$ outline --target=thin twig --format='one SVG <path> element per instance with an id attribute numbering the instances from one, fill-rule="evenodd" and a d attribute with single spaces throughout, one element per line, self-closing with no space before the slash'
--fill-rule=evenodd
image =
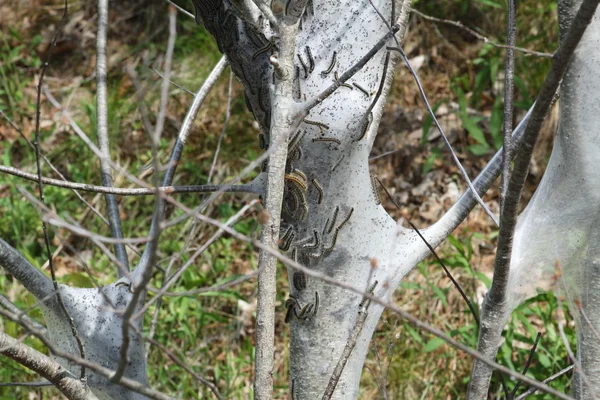
<path id="1" fill-rule="evenodd" d="M 417 73 L 412 66 L 409 61 L 401 46 L 398 43 L 398 47 L 387 47 L 388 50 L 394 50 L 399 52 L 417 85 L 422 99 L 428 112 L 441 135 L 448 148 L 455 163 L 468 186 L 471 190 L 479 204 L 496 225 L 499 226 L 497 218 L 485 204 L 474 187 L 467 173 L 455 152 L 452 146 L 435 115 L 429 103 Z"/>
<path id="2" fill-rule="evenodd" d="M 228 97 L 226 109 L 225 120 L 218 140 L 217 145 L 211 166 L 208 176 L 207 180 L 208 184 L 211 180 L 217 161 L 220 152 L 222 141 L 229 123 L 231 115 L 232 90 L 233 73 L 230 69 L 229 83 L 228 88 Z"/>
<path id="3" fill-rule="evenodd" d="M 441 19 L 427 15 L 413 8 L 411 9 L 413 13 L 427 20 L 440 23 L 451 25 L 456 27 L 466 32 L 487 44 L 499 48 L 507 49 L 520 52 L 528 56 L 530 55 L 547 58 L 552 58 L 553 54 L 531 50 L 520 47 L 512 46 L 510 45 L 498 44 L 494 42 L 458 21 L 449 20 L 445 19 Z"/>
<path id="4" fill-rule="evenodd" d="M 167 2 L 168 3 L 175 7 L 175 8 L 181 12 L 185 15 L 192 18 L 192 19 L 196 19 L 195 18 L 194 14 L 188 11 L 176 4 L 172 1 L 170 0 L 166 0 Z"/>
<path id="5" fill-rule="evenodd" d="M 557 285 L 556 293 L 557 305 L 557 324 L 559 331 L 560 336 L 569 357 L 575 368 L 575 371 L 590 391 L 593 399 L 597 398 L 594 392 L 594 387 L 590 380 L 584 372 L 580 361 L 577 356 L 572 350 L 565 332 L 564 333 L 564 328 L 563 321 L 566 320 L 562 308 L 563 306 L 560 293 L 560 289 Z"/>
<path id="6" fill-rule="evenodd" d="M 221 132 L 209 174 L 207 179 L 207 183 L 209 185 L 220 150 L 221 143 L 225 133 L 231 114 L 232 84 L 233 73 L 230 72 L 228 95 L 228 99 L 225 122 Z M 156 305 L 152 320 L 148 337 L 152 339 L 154 335 L 156 325 L 158 321 L 158 317 L 162 303 L 162 299 L 160 295 L 156 301 Z M 182 249 L 179 253 L 179 258 L 186 251 L 189 246 L 193 235 L 196 230 L 198 224 L 198 220 L 194 220 L 190 234 L 186 240 Z M 163 287 L 166 282 L 170 278 L 169 274 L 176 258 L 172 258 L 167 269 L 164 276 Z"/>
<path id="7" fill-rule="evenodd" d="M 176 83 L 171 80 L 169 80 L 170 84 L 174 86 L 191 95 L 194 95 L 194 93 L 186 88 Z M 163 79 L 165 79 L 165 76 L 159 71 L 152 66 L 150 66 L 150 69 Z"/>
<path id="8" fill-rule="evenodd" d="M 39 331 L 44 331 L 47 329 L 43 325 L 27 315 L 26 313 L 22 311 L 14 304 L 8 299 L 4 295 L 0 294 L 0 306 L 13 313 L 21 319 L 25 320 L 28 324 L 35 326 Z"/>
<path id="9" fill-rule="evenodd" d="M 359 306 L 358 316 L 356 321 L 336 366 L 333 371 L 323 396 L 321 400 L 330 400 L 334 392 L 347 362 L 350 357 L 364 326 L 364 324 L 368 316 L 368 308 L 372 300 L 368 299 L 363 299 Z M 367 291 L 372 294 L 372 289 Z"/>
<path id="10" fill-rule="evenodd" d="M 53 383 L 46 381 L 41 381 L 37 382 L 6 382 L 0 383 L 0 387 L 42 387 L 53 386 Z"/>
<path id="11" fill-rule="evenodd" d="M 44 87 L 44 94 L 53 106 L 59 109 L 64 117 L 68 120 L 69 124 L 73 130 L 93 153 L 98 157 L 102 157 L 102 153 L 88 136 L 74 120 L 67 109 L 63 107 L 53 95 L 47 87 Z M 142 187 L 151 188 L 153 187 L 130 173 L 125 169 L 111 160 L 108 160 L 111 168 L 121 174 L 130 181 Z"/>
<path id="12" fill-rule="evenodd" d="M 248 184 L 232 185 L 228 184 L 218 185 L 198 185 L 176 186 L 161 186 L 157 188 L 118 188 L 92 185 L 42 177 L 42 184 L 69 189 L 75 189 L 88 192 L 97 193 L 108 193 L 121 196 L 138 196 L 155 195 L 157 190 L 161 193 L 168 195 L 176 193 L 206 193 L 219 191 L 226 192 L 256 193 L 260 193 L 261 189 L 253 183 Z M 13 167 L 0 165 L 0 172 L 5 173 L 32 181 L 39 180 L 35 174 L 28 173 Z"/>
<path id="13" fill-rule="evenodd" d="M 467 296 L 458 282 L 454 278 L 450 272 L 447 268 L 444 263 L 435 250 L 425 238 L 414 224 L 410 220 L 407 215 L 402 214 L 406 221 L 420 238 L 428 248 L 442 267 L 446 275 L 451 281 L 456 288 L 467 305 L 472 314 L 474 319 L 479 327 L 480 322 L 478 314 L 474 306 Z M 378 177 L 374 178 L 377 180 L 388 196 L 391 202 L 396 206 L 398 210 L 402 210 L 388 190 L 379 179 Z"/>
<path id="14" fill-rule="evenodd" d="M 168 297 L 194 296 L 205 293 L 212 292 L 219 292 L 238 285 L 244 282 L 253 278 L 258 274 L 258 269 L 251 272 L 231 280 L 225 283 L 215 285 L 207 287 L 197 289 L 185 291 L 165 292 L 159 292 L 159 289 L 149 288 L 148 290 L 153 293 L 160 293 L 161 296 Z"/>
<path id="15" fill-rule="evenodd" d="M 52 41 L 48 52 L 48 56 L 42 67 L 37 87 L 36 113 L 35 132 L 35 152 L 37 175 L 37 184 L 39 192 L 39 198 L 41 203 L 45 204 L 40 162 L 41 158 L 40 145 L 40 127 L 41 105 L 41 92 L 45 73 L 49 65 L 56 42 L 62 31 L 67 19 L 68 13 L 68 0 L 64 1 L 64 11 L 60 22 Z M 52 281 L 60 308 L 67 320 L 72 334 L 75 340 L 82 359 L 85 359 L 85 349 L 74 322 L 66 308 L 61 295 L 56 278 L 55 269 L 52 257 L 52 252 L 50 248 L 50 240 L 46 224 L 42 219 L 42 225 L 46 254 L 48 259 Z M 83 380 L 86 376 L 85 369 L 82 365 L 79 377 Z"/>
<path id="16" fill-rule="evenodd" d="M 536 349 L 538 344 L 541 337 L 541 332 L 538 332 L 535 340 L 525 364 L 522 374 L 526 375 L 535 354 Z M 514 399 L 514 395 L 515 396 L 517 391 L 522 383 L 521 381 L 518 381 L 509 396 L 505 396 L 507 400 Z"/>

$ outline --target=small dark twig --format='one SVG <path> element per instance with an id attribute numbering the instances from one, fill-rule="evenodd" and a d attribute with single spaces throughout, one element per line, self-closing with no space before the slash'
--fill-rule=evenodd
<path id="1" fill-rule="evenodd" d="M 479 326 L 480 322 L 478 314 L 473 304 L 468 298 L 458 282 L 454 278 L 441 259 L 435 250 L 428 242 L 420 232 L 416 226 L 410 221 L 407 215 L 403 215 L 403 216 L 407 222 L 428 248 L 442 267 L 447 277 L 451 280 L 453 284 L 459 292 L 461 296 L 466 303 L 472 314 L 478 326 Z M 376 177 L 377 182 L 378 182 L 386 193 L 391 202 L 396 206 L 399 211 L 401 208 L 393 198 L 387 189 L 380 180 Z"/>
<path id="2" fill-rule="evenodd" d="M 522 372 L 523 375 L 527 375 L 526 374 L 532 361 L 538 344 L 541 337 L 541 333 L 539 332 L 538 332 L 536 338 L 532 347 L 530 351 L 529 355 Z M 513 400 L 516 393 L 522 383 L 521 381 L 518 381 L 515 386 L 511 392 L 509 396 L 507 396 L 507 400 Z"/>

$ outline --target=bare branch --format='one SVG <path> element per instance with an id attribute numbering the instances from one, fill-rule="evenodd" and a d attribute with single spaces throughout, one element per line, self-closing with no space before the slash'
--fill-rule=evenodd
<path id="1" fill-rule="evenodd" d="M 98 27 L 96 39 L 96 103 L 97 125 L 96 129 L 99 148 L 102 154 L 100 158 L 101 180 L 104 187 L 113 187 L 113 182 L 110 164 L 110 149 L 108 127 L 107 94 L 107 69 L 106 40 L 108 20 L 108 0 L 98 0 Z M 112 236 L 116 239 L 123 239 L 123 235 L 119 210 L 117 200 L 115 196 L 111 194 L 105 194 L 105 199 L 107 207 L 107 212 Z M 115 243 L 114 247 L 116 255 L 123 267 L 118 269 L 117 273 L 119 277 L 123 277 L 125 272 L 129 272 L 129 262 L 124 243 Z"/>
<path id="2" fill-rule="evenodd" d="M 3 268 L 17 279 L 26 289 L 38 299 L 44 298 L 54 292 L 54 288 L 51 281 L 40 271 L 34 266 L 19 252 L 0 238 L 0 264 Z M 46 305 L 52 308 L 52 303 Z"/>
<path id="3" fill-rule="evenodd" d="M 194 19 L 195 19 L 195 15 L 190 12 L 184 9 L 170 0 L 165 0 L 174 7 L 185 15 Z"/>
<path id="4" fill-rule="evenodd" d="M 0 383 L 0 387 L 41 387 L 54 386 L 53 384 L 47 381 L 42 381 L 38 382 L 6 382 Z"/>
<path id="5" fill-rule="evenodd" d="M 0 293 L 0 306 L 18 316 L 18 318 L 24 320 L 29 325 L 34 326 L 37 330 L 41 332 L 45 332 L 46 328 L 38 322 L 31 318 L 26 313 L 22 311 L 8 299 Z"/>
<path id="6" fill-rule="evenodd" d="M 131 340 L 130 333 L 130 318 L 138 307 L 138 302 L 144 300 L 146 293 L 146 288 L 152 277 L 156 254 L 158 247 L 161 230 L 160 223 L 164 216 L 164 202 L 156 189 L 156 196 L 151 226 L 149 234 L 150 239 L 134 272 L 131 277 L 131 283 L 133 290 L 133 295 L 123 314 L 122 335 L 122 342 L 119 350 L 120 358 L 115 374 L 110 378 L 111 382 L 116 383 L 122 378 L 129 362 L 128 353 Z M 169 37 L 167 47 L 164 78 L 162 84 L 160 109 L 156 124 L 154 133 L 151 137 L 153 162 L 154 162 L 154 184 L 157 188 L 160 182 L 158 163 L 158 147 L 162 133 L 166 113 L 171 65 L 176 35 L 176 19 L 177 13 L 175 7 L 169 6 Z M 176 161 L 168 167 L 174 171 L 176 167 Z"/>
<path id="7" fill-rule="evenodd" d="M 41 93 L 44 77 L 52 55 L 54 47 L 68 16 L 68 0 L 64 1 L 64 12 L 57 30 L 52 40 L 48 56 L 42 67 L 37 87 L 36 115 L 35 124 L 35 155 L 38 181 L 39 198 L 41 203 L 45 204 L 43 185 L 42 181 L 40 159 L 41 161 L 40 142 L 40 127 L 41 105 Z M 81 338 L 78 333 L 74 322 L 65 306 L 56 280 L 55 269 L 52 256 L 52 252 L 50 248 L 50 240 L 46 224 L 42 219 L 42 225 L 46 254 L 50 269 L 52 282 L 56 295 L 59 310 L 68 322 L 72 334 L 76 342 L 82 359 L 85 359 L 85 349 Z M 80 379 L 85 379 L 85 368 L 81 367 Z"/>
<path id="8" fill-rule="evenodd" d="M 501 206 L 506 195 L 507 185 L 510 178 L 511 168 L 510 162 L 511 158 L 511 142 L 513 118 L 514 77 L 515 59 L 514 49 L 507 49 L 505 59 L 504 108 L 503 145 L 506 150 L 503 154 L 500 193 Z M 509 46 L 514 46 L 516 41 L 516 4 L 515 0 L 508 0 L 507 19 L 507 41 Z"/>
<path id="9" fill-rule="evenodd" d="M 28 346 L 19 342 L 5 333 L 0 332 L 0 353 L 36 372 L 53 384 L 56 387 L 70 400 L 99 400 L 83 381 L 74 377 L 57 362 Z"/>
<path id="10" fill-rule="evenodd" d="M 541 337 L 541 333 L 539 332 L 538 331 L 536 338 L 532 347 L 529 355 L 522 372 L 523 375 L 526 375 L 535 354 L 536 349 L 538 344 Z M 514 397 L 520 386 L 522 382 L 519 381 L 515 386 L 511 392 L 509 396 L 506 396 L 507 400 L 514 399 Z"/>
<path id="11" fill-rule="evenodd" d="M 262 193 L 262 188 L 258 185 L 254 183 L 237 185 L 200 185 L 178 186 L 163 186 L 156 188 L 118 188 L 92 185 L 88 184 L 72 182 L 44 177 L 42 177 L 42 183 L 46 185 L 95 193 L 108 193 L 120 196 L 138 196 L 155 195 L 157 190 L 164 195 L 168 195 L 176 193 L 206 193 L 219 191 L 230 193 L 254 193 L 258 194 Z M 28 173 L 13 167 L 7 166 L 0 166 L 0 172 L 23 178 L 32 181 L 39 180 L 35 174 Z"/>
<path id="12" fill-rule="evenodd" d="M 228 97 L 226 109 L 225 120 L 218 140 L 210 170 L 208 175 L 207 182 L 210 183 L 216 164 L 218 157 L 220 153 L 221 145 L 226 130 L 230 120 L 231 114 L 232 90 L 233 77 L 233 73 L 230 69 L 229 83 L 228 88 Z"/>
<path id="13" fill-rule="evenodd" d="M 169 160 L 169 167 L 163 179 L 162 186 L 171 186 L 177 166 L 181 158 L 182 152 L 192 127 L 192 125 L 205 99 L 214 86 L 227 65 L 227 60 L 224 55 L 215 66 L 201 87 L 196 94 L 192 103 L 185 117 L 179 132 L 178 137 Z"/>
<path id="14" fill-rule="evenodd" d="M 176 83 L 171 80 L 169 80 L 170 84 L 193 96 L 194 94 L 193 92 L 182 86 Z M 163 79 L 165 79 L 165 78 L 164 74 L 163 74 L 152 66 L 149 67 L 149 68 L 160 77 Z"/>

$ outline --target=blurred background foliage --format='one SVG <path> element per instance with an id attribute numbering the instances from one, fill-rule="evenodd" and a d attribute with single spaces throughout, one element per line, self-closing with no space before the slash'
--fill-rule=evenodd
<path id="1" fill-rule="evenodd" d="M 471 176 L 475 176 L 501 144 L 504 66 L 504 50 L 487 44 L 461 29 L 413 14 L 404 46 L 446 131 Z M 151 149 L 139 109 L 147 108 L 152 125 L 158 109 L 162 69 L 167 38 L 166 1 L 110 2 L 109 29 L 109 127 L 113 159 L 150 184 L 152 173 L 143 167 L 151 161 Z M 256 282 L 250 281 L 231 289 L 194 296 L 166 297 L 160 307 L 155 338 L 204 377 L 215 382 L 226 399 L 251 399 L 254 321 Z M 371 162 L 371 167 L 420 228 L 433 223 L 465 188 L 429 118 L 425 114 L 413 78 L 400 65 L 372 155 L 394 152 Z M 464 397 L 471 362 L 470 358 L 386 312 L 374 337 L 362 381 L 361 399 L 454 399 Z M 0 108 L 28 139 L 33 139 L 36 83 L 62 12 L 59 0 L 24 0 L 0 4 Z M 69 19 L 54 54 L 45 83 L 91 139 L 95 141 L 95 3 L 69 1 Z M 557 302 L 552 293 L 541 293 L 514 312 L 497 360 L 508 367 L 521 371 L 538 331 L 543 335 L 527 375 L 540 381 L 568 365 L 567 350 L 557 334 L 556 315 Z M 421 263 L 397 289 L 395 301 L 408 311 L 470 346 L 476 346 L 477 328 L 463 301 L 432 257 Z M 477 305 L 491 277 L 496 230 L 477 209 L 439 250 L 441 258 Z M 37 191 L 32 183 L 7 175 L 0 175 L 0 236 L 21 251 L 33 264 L 46 270 L 39 213 L 18 190 Z M 229 80 L 228 69 L 207 99 L 197 118 L 174 183 L 206 184 L 218 139 L 224 126 Z M 99 184 L 98 161 L 76 136 L 58 110 L 45 100 L 41 110 L 41 150 L 68 180 Z M 251 247 L 225 236 L 197 258 L 172 290 L 186 290 L 220 283 L 255 269 L 256 253 Z M 60 228 L 51 230 L 59 281 L 86 288 L 94 285 L 85 269 L 86 265 L 101 285 L 113 281 L 116 270 L 106 256 L 87 240 Z M 212 182 L 227 182 L 260 153 L 257 127 L 245 107 L 241 84 L 233 79 L 231 112 Z M 220 57 L 213 38 L 185 14 L 179 13 L 172 81 L 195 93 Z M 490 0 L 415 0 L 413 8 L 435 18 L 457 21 L 497 43 L 505 43 L 505 1 Z M 517 45 L 550 54 L 558 45 L 556 3 L 548 0 L 517 3 Z M 159 254 L 161 271 L 181 266 L 214 231 L 213 227 L 187 222 L 168 229 L 162 233 Z M 183 398 L 210 398 L 210 393 L 177 365 L 166 360 L 157 348 L 149 347 L 150 382 L 158 389 Z M 515 124 L 531 106 L 551 63 L 548 59 L 516 53 Z M 109 228 L 68 190 L 46 186 L 46 201 L 58 214 L 106 236 Z M 3 164 L 34 172 L 34 151 L 5 118 L 0 118 L 0 155 Z M 275 379 L 275 398 L 288 398 L 287 361 L 288 330 L 283 321 L 288 282 L 285 269 L 281 267 Z M 123 197 L 119 199 L 125 237 L 146 236 L 154 200 L 149 197 Z M 192 96 L 172 85 L 159 158 L 165 163 Z M 530 197 L 543 172 L 558 118 L 554 112 L 546 125 L 531 171 L 526 198 Z M 223 222 L 252 197 L 224 194 L 205 211 Z M 13 278 L 0 271 L 1 291 L 24 310 L 36 303 Z M 0 398 L 59 399 L 55 389 L 0 387 Z M 0 362 L 0 382 L 38 380 L 35 375 L 4 357 Z M 254 214 L 234 226 L 239 232 L 256 237 L 259 228 Z M 0 329 L 17 338 L 24 333 L 18 325 L 0 319 Z M 178 200 L 190 207 L 199 204 L 199 194 L 176 195 Z M 570 378 L 567 374 L 551 384 L 559 390 L 570 390 Z M 85 193 L 84 197 L 103 213 L 103 198 Z M 484 199 L 497 211 L 498 192 L 493 188 Z M 575 348 L 572 319 L 565 324 L 571 347 Z M 394 218 L 401 216 L 386 198 L 383 204 Z M 117 187 L 131 185 L 121 176 L 114 176 Z M 43 351 L 40 341 L 30 337 L 25 342 Z M 177 4 L 192 12 L 191 1 L 177 0 Z M 148 332 L 155 309 L 151 306 L 145 326 Z M 160 286 L 165 273 L 158 271 L 153 285 Z M 33 307 L 28 313 L 40 320 L 39 310 Z M 135 78 L 126 73 L 126 66 L 135 68 Z M 143 98 L 140 102 L 136 86 L 143 87 Z M 130 254 L 133 266 L 138 257 L 133 249 Z M 43 174 L 55 177 L 46 165 Z M 169 218 L 182 212 L 169 209 Z M 509 389 L 516 383 L 507 377 Z M 542 394 L 530 398 L 550 399 Z M 495 395 L 502 393 L 496 382 Z"/>

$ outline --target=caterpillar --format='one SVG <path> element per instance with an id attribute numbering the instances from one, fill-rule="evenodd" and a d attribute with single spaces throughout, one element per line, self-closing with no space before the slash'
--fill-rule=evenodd
<path id="1" fill-rule="evenodd" d="M 294 151 L 295 147 L 299 146 L 300 142 L 306 133 L 306 131 L 304 131 L 298 130 L 291 139 L 288 146 L 288 152 L 290 153 Z"/>
<path id="2" fill-rule="evenodd" d="M 308 68 L 301 56 L 300 54 L 297 54 L 297 56 L 304 71 L 304 79 L 307 79 L 308 77 Z"/>
<path id="3" fill-rule="evenodd" d="M 320 246 L 320 241 L 317 230 L 313 230 L 314 238 L 314 243 L 307 243 L 302 245 L 302 248 L 305 249 L 314 249 Z"/>
<path id="4" fill-rule="evenodd" d="M 304 119 L 303 122 L 309 125 L 313 125 L 319 127 L 321 131 L 329 129 L 329 127 L 328 125 L 321 122 Z"/>
<path id="5" fill-rule="evenodd" d="M 336 208 L 334 212 L 333 217 L 331 221 L 331 225 L 327 228 L 327 231 L 328 235 L 332 231 L 335 224 L 336 219 L 339 211 L 339 206 L 336 206 Z"/>
<path id="6" fill-rule="evenodd" d="M 293 275 L 293 283 L 294 287 L 297 291 L 301 291 L 307 287 L 307 275 L 302 272 L 294 272 Z"/>
<path id="7" fill-rule="evenodd" d="M 371 123 L 373 118 L 372 113 L 369 113 L 365 121 L 364 117 L 362 122 L 361 120 L 362 127 L 361 134 L 355 141 L 359 141 L 363 139 L 366 134 Z"/>
<path id="8" fill-rule="evenodd" d="M 305 180 L 303 181 L 307 181 L 307 177 L 306 176 L 301 170 L 295 169 L 294 169 L 292 173 L 294 173 L 300 176 Z"/>
<path id="9" fill-rule="evenodd" d="M 342 155 L 336 162 L 332 167 L 330 171 L 333 172 L 341 162 L 345 156 L 343 153 Z"/>
<path id="10" fill-rule="evenodd" d="M 357 83 L 353 83 L 354 86 L 360 91 L 368 97 L 366 98 L 370 98 L 370 95 L 368 91 L 358 84 Z"/>
<path id="11" fill-rule="evenodd" d="M 332 241 L 328 246 L 324 246 L 323 250 L 325 251 L 323 252 L 328 252 L 332 250 L 336 244 L 337 240 L 337 237 L 339 233 L 340 227 L 337 227 L 335 230 Z"/>
<path id="12" fill-rule="evenodd" d="M 381 203 L 381 199 L 377 188 L 377 176 L 375 175 L 371 175 L 372 190 L 375 197 L 376 203 L 378 205 L 382 204 Z"/>
<path id="13" fill-rule="evenodd" d="M 335 66 L 337 57 L 337 52 L 334 51 L 333 54 L 332 60 L 327 70 L 322 71 L 321 74 L 323 76 L 329 75 Z"/>
<path id="14" fill-rule="evenodd" d="M 309 73 L 311 73 L 314 71 L 315 63 L 309 46 L 307 46 L 305 47 L 309 62 Z"/>
<path id="15" fill-rule="evenodd" d="M 353 87 L 350 85 L 346 83 L 340 83 L 340 87 L 341 86 L 351 89 L 349 90 L 353 90 Z M 337 83 L 339 80 L 338 72 L 336 70 L 334 74 L 335 80 Z"/>
<path id="16" fill-rule="evenodd" d="M 260 55 L 270 50 L 273 46 L 273 45 L 270 41 L 267 45 L 262 48 L 261 48 L 255 52 L 252 56 L 252 60 L 254 60 Z"/>
<path id="17" fill-rule="evenodd" d="M 371 294 L 373 294 L 373 292 L 378 283 L 377 279 L 369 288 L 368 291 Z M 364 299 L 360 302 L 359 307 L 360 308 L 361 308 L 365 305 L 367 301 L 371 301 L 365 297 L 362 298 Z"/>
<path id="18" fill-rule="evenodd" d="M 355 208 L 351 208 L 348 214 L 344 220 L 342 221 L 338 227 L 338 229 L 341 229 L 345 223 L 349 220 L 353 213 L 354 209 Z"/>
<path id="19" fill-rule="evenodd" d="M 291 233 L 291 234 L 287 240 L 280 246 L 279 247 L 282 251 L 286 251 L 289 250 L 291 244 L 295 236 L 295 233 Z"/>
<path id="20" fill-rule="evenodd" d="M 322 137 L 318 138 L 313 138 L 312 141 L 315 142 L 331 142 L 341 145 L 341 141 L 340 140 L 336 138 L 326 137 Z"/>
<path id="21" fill-rule="evenodd" d="M 322 200 L 324 196 L 324 192 L 322 187 L 316 179 L 312 179 L 311 181 L 317 190 L 318 194 L 317 204 L 321 204 Z"/>
<path id="22" fill-rule="evenodd" d="M 305 182 L 296 175 L 292 173 L 285 175 L 285 180 L 288 181 L 295 183 L 295 185 L 301 189 L 301 190 L 305 191 L 307 190 L 307 186 Z"/>
<path id="23" fill-rule="evenodd" d="M 291 226 L 289 226 L 285 233 L 280 239 L 281 242 L 285 242 L 288 238 L 291 233 L 292 233 L 293 227 Z"/>

